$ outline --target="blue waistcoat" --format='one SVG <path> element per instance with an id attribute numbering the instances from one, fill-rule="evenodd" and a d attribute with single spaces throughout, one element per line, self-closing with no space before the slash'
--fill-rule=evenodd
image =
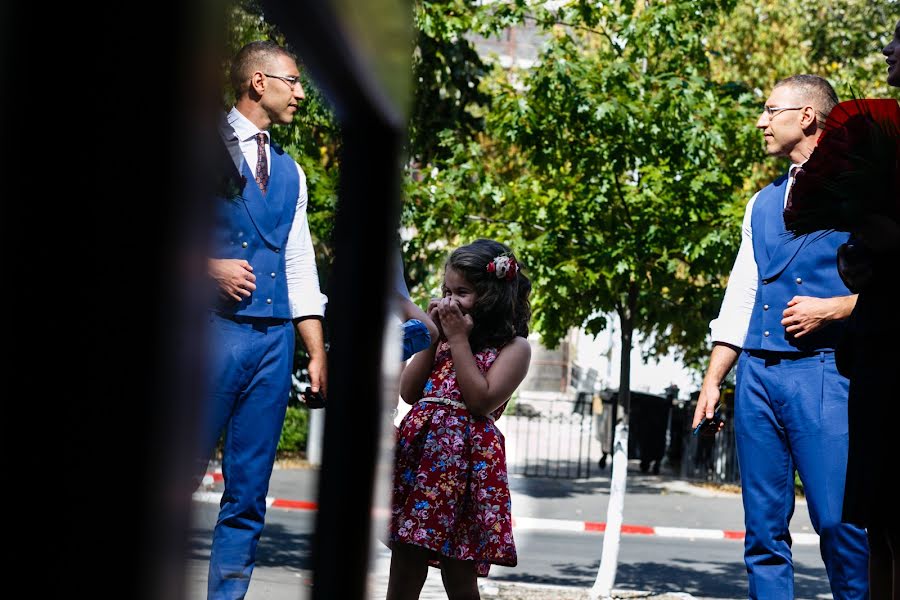
<path id="1" fill-rule="evenodd" d="M 762 350 L 779 352 L 833 350 L 843 331 L 844 323 L 833 321 L 817 331 L 796 339 L 780 324 L 788 302 L 793 296 L 831 297 L 851 294 L 838 275 L 836 256 L 838 247 L 848 239 L 849 233 L 830 231 L 820 231 L 794 238 L 785 229 L 783 215 L 785 188 L 788 179 L 786 174 L 763 189 L 757 197 L 751 213 L 752 243 L 758 274 L 757 292 L 748 331 L 743 348 L 749 350 Z"/>
<path id="2" fill-rule="evenodd" d="M 242 165 L 240 185 L 233 185 L 230 193 L 216 199 L 216 219 L 214 228 L 212 258 L 241 258 L 249 262 L 256 277 L 256 290 L 242 301 L 220 301 L 215 310 L 223 314 L 247 317 L 291 318 L 291 311 L 288 297 L 284 250 L 293 221 L 299 192 L 299 176 L 295 162 L 280 148 L 272 144 L 270 148 L 271 161 L 270 176 L 266 194 L 261 192 L 246 162 Z"/>

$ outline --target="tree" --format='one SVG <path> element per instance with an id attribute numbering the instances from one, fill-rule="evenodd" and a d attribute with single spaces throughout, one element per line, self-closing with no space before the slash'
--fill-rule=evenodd
<path id="1" fill-rule="evenodd" d="M 515 239 L 533 280 L 535 323 L 544 340 L 555 345 L 571 327 L 585 326 L 589 333 L 598 333 L 608 323 L 594 313 L 612 313 L 618 317 L 622 353 L 619 396 L 627 414 L 630 401 L 630 356 L 634 332 L 643 332 L 658 349 L 676 348 L 686 355 L 702 347 L 709 320 L 715 313 L 736 241 L 728 207 L 745 200 L 741 179 L 762 156 L 755 131 L 756 101 L 745 85 L 712 79 L 705 38 L 726 5 L 720 2 L 616 3 L 587 11 L 579 4 L 556 14 L 549 45 L 534 70 L 499 76 L 492 88 L 493 105 L 486 119 L 486 135 L 475 143 L 464 143 L 445 136 L 455 159 L 431 171 L 420 186 L 411 191 L 412 212 L 428 216 L 421 223 L 424 231 L 463 237 L 494 234 Z"/>
<path id="2" fill-rule="evenodd" d="M 728 180 L 713 195 L 720 199 L 701 253 L 675 270 L 695 277 L 670 288 L 642 310 L 641 320 L 659 320 L 658 326 L 645 331 L 644 360 L 675 350 L 687 365 L 701 369 L 706 358 L 706 325 L 718 306 L 737 243 L 740 220 L 748 198 L 786 165 L 763 156 L 758 134 L 751 128 L 768 90 L 778 79 L 799 72 L 819 72 L 831 78 L 841 94 L 884 95 L 883 62 L 878 54 L 900 2 L 873 3 L 862 0 L 831 0 L 812 7 L 799 1 L 754 0 L 750 2 L 620 2 L 604 4 L 582 1 L 535 3 L 524 0 L 475 4 L 462 0 L 418 1 L 417 24 L 433 38 L 458 40 L 470 34 L 495 35 L 507 27 L 528 21 L 548 32 L 551 49 L 541 63 L 544 75 L 515 69 L 490 71 L 457 65 L 452 70 L 471 74 L 465 85 L 481 83 L 484 93 L 474 105 L 484 126 L 454 125 L 452 118 L 416 133 L 439 141 L 441 147 L 413 166 L 402 220 L 417 236 L 406 243 L 406 254 L 418 280 L 431 289 L 437 285 L 435 251 L 481 233 L 518 239 L 530 253 L 539 231 L 579 235 L 583 227 L 553 220 L 566 210 L 552 207 L 563 186 L 531 175 L 555 164 L 563 166 L 551 178 L 566 181 L 566 170 L 590 164 L 589 151 L 567 164 L 571 146 L 591 146 L 597 138 L 622 132 L 682 129 L 683 137 L 668 135 L 655 144 L 685 148 L 682 158 L 712 140 L 711 151 L 723 153 L 718 174 Z M 570 324 L 593 313 L 564 315 L 555 305 L 586 306 L 585 298 L 557 294 L 553 286 L 553 298 L 541 298 L 541 288 L 536 289 L 536 325 L 548 345 L 555 345 Z M 656 201 L 681 198 L 691 184 L 671 163 L 660 170 L 643 168 L 635 173 L 658 189 L 669 187 Z M 668 90 L 670 119 L 654 123 L 653 102 L 667 101 L 666 93 L 639 92 L 644 83 L 623 83 L 639 70 L 648 84 L 682 76 L 684 83 Z M 586 47 L 585 54 L 597 51 L 594 67 L 566 56 L 565 44 Z M 689 105 L 711 95 L 719 100 L 740 99 L 723 111 L 717 103 L 695 114 Z M 678 20 L 641 25 L 640 14 L 676 13 Z M 587 91 L 601 71 L 608 82 L 605 101 Z M 536 155 L 519 155 L 542 140 L 528 142 L 531 129 L 551 142 Z M 586 128 L 593 133 L 556 131 L 557 121 Z M 553 274 L 540 284 L 553 283 L 570 292 L 571 284 Z M 620 232 L 610 228 L 601 243 L 619 245 Z M 586 114 L 599 109 L 607 126 L 598 127 Z M 606 148 L 612 154 L 631 152 L 628 142 Z M 553 60 L 569 61 L 552 82 Z M 702 123 L 720 122 L 719 134 L 702 131 Z M 602 316 L 587 325 L 593 334 L 606 325 Z M 571 116 L 574 97 L 588 99 L 577 105 L 582 121 Z M 634 164 L 653 165 L 656 159 L 637 156 Z M 514 114 L 540 123 L 514 123 Z M 635 246 L 621 246 L 616 253 L 627 256 Z M 649 135 L 631 138 L 653 147 Z M 445 88 L 445 95 L 466 87 L 459 84 Z M 545 244 L 546 256 L 556 256 L 556 248 Z M 608 186 L 599 169 L 592 177 Z M 590 205 L 578 209 L 590 214 L 598 207 Z M 682 89 L 690 89 L 688 97 L 679 98 Z M 643 122 L 642 129 L 625 121 Z M 574 261 L 569 269 L 584 270 Z M 639 30 L 652 38 L 642 41 Z"/>
<path id="3" fill-rule="evenodd" d="M 737 241 L 731 223 L 745 199 L 741 178 L 761 156 L 753 127 L 755 106 L 749 90 L 737 83 L 712 81 L 701 31 L 713 25 L 720 3 L 707 3 L 703 14 L 691 3 L 668 3 L 624 14 L 621 6 L 607 6 L 594 28 L 553 26 L 554 38 L 539 65 L 531 73 L 513 72 L 498 75 L 490 87 L 493 100 L 484 135 L 468 141 L 442 137 L 453 158 L 437 164 L 410 188 L 405 214 L 423 237 L 414 246 L 421 250 L 441 238 L 453 243 L 453 235 L 501 234 L 519 241 L 535 282 L 535 324 L 547 345 L 555 345 L 570 327 L 585 324 L 589 333 L 598 333 L 606 324 L 602 317 L 589 320 L 598 311 L 619 316 L 625 353 L 635 330 L 644 332 L 660 352 L 673 346 L 695 362 Z M 680 24 L 693 20 L 696 26 L 686 29 Z M 574 21 L 556 14 L 557 21 Z"/>

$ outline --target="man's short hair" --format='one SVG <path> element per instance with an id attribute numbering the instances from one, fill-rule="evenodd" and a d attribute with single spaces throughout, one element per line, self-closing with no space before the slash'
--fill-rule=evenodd
<path id="1" fill-rule="evenodd" d="M 839 99 L 834 89 L 828 81 L 820 76 L 809 74 L 799 74 L 782 79 L 776 83 L 773 89 L 783 86 L 790 86 L 798 92 L 802 100 L 811 104 L 824 120 L 838 103 Z"/>
<path id="2" fill-rule="evenodd" d="M 271 61 L 282 55 L 294 58 L 292 54 L 274 41 L 268 40 L 261 40 L 248 43 L 240 49 L 232 61 L 230 73 L 230 81 L 236 97 L 240 97 L 248 89 L 250 77 L 255 71 L 267 68 Z"/>

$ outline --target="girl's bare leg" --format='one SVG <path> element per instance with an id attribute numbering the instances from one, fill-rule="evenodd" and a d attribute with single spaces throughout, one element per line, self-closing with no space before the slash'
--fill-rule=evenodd
<path id="1" fill-rule="evenodd" d="M 429 551 L 420 547 L 399 543 L 393 543 L 386 600 L 414 600 L 418 599 L 427 576 Z"/>
<path id="2" fill-rule="evenodd" d="M 449 600 L 480 600 L 479 590 L 478 592 L 476 566 L 474 561 L 467 561 L 441 558 L 441 577 Z"/>

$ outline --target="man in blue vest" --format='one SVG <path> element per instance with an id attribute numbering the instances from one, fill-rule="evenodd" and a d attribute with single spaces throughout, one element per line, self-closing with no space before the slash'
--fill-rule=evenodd
<path id="1" fill-rule="evenodd" d="M 790 522 L 794 507 L 794 469 L 802 481 L 812 524 L 819 536 L 821 553 L 835 599 L 868 599 L 867 570 L 868 550 L 865 530 L 840 522 L 848 445 L 848 381 L 835 368 L 834 350 L 856 299 L 843 283 L 836 269 L 835 250 L 849 238 L 845 232 L 818 232 L 795 239 L 785 231 L 783 215 L 794 173 L 813 152 L 827 115 L 838 101 L 831 84 L 816 75 L 795 75 L 776 83 L 755 126 L 762 130 L 768 154 L 790 159 L 791 169 L 755 195 L 746 206 L 740 246 L 718 317 L 710 323 L 713 348 L 693 419 L 695 428 L 704 417 L 712 419 L 724 377 L 737 362 L 734 419 L 737 452 L 740 468 L 746 532 L 744 558 L 749 580 L 749 598 L 767 600 L 794 599 Z"/>
<path id="2" fill-rule="evenodd" d="M 211 373 L 204 455 L 210 456 L 221 433 L 225 433 L 222 465 L 224 490 L 214 534 L 209 565 L 208 599 L 229 600 L 244 598 L 249 585 L 266 510 L 266 497 L 291 389 L 296 327 L 308 353 L 311 391 L 326 391 L 326 361 L 322 320 L 326 299 L 321 293 L 306 214 L 307 194 L 305 175 L 297 163 L 271 141 L 268 130 L 272 124 L 290 124 L 304 95 L 295 59 L 284 49 L 269 40 L 248 43 L 234 58 L 230 75 L 237 102 L 219 126 L 227 151 L 226 168 L 230 173 L 216 207 L 209 273 L 217 285 L 219 301 L 210 313 Z"/>

